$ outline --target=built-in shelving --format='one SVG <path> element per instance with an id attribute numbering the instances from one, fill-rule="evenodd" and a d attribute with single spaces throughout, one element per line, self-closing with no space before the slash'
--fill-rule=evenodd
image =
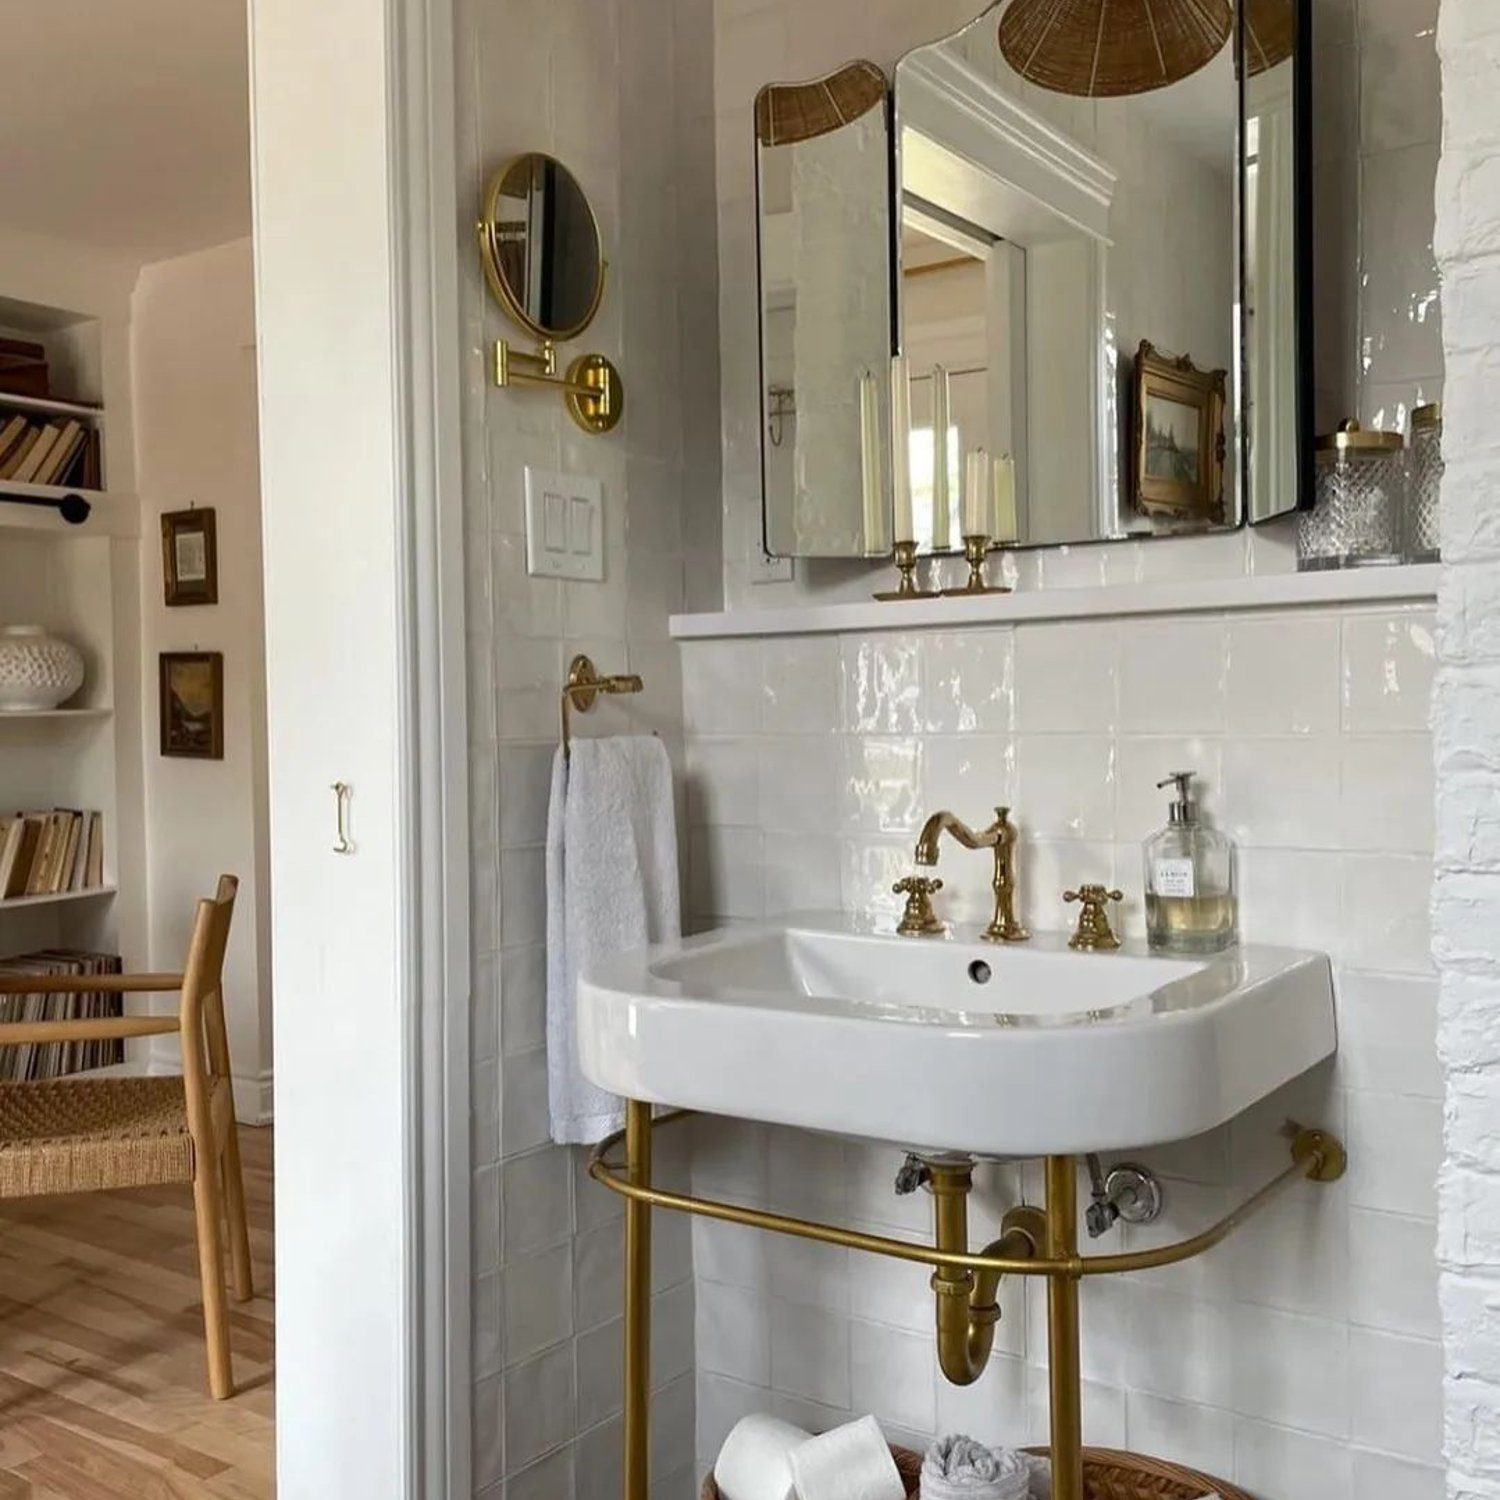
<path id="1" fill-rule="evenodd" d="M 36 397 L 4 392 L 0 392 L 0 409 L 31 412 L 40 415 L 52 415 L 85 419 L 100 425 L 105 416 L 103 408 L 95 405 L 53 398 Z"/>
<path id="2" fill-rule="evenodd" d="M 1215 578 L 1068 588 L 1024 589 L 1009 593 L 890 602 L 873 601 L 674 615 L 670 623 L 671 635 L 679 640 L 957 627 L 1091 618 L 1194 613 L 1221 613 L 1352 604 L 1431 601 L 1436 595 L 1440 566 L 1428 564 L 1311 572 L 1272 573 Z"/>
<path id="3" fill-rule="evenodd" d="M 113 897 L 118 889 L 113 883 L 100 886 L 72 891 L 17 897 L 0 901 L 0 914 L 16 910 L 33 909 L 70 903 L 96 900 Z"/>
<path id="4" fill-rule="evenodd" d="M 139 504 L 134 496 L 73 486 L 38 485 L 5 480 L 0 482 L 0 529 L 36 532 L 75 538 L 105 537 L 132 538 L 139 534 Z M 91 509 L 88 519 L 81 525 L 69 524 L 56 509 L 36 506 L 32 501 L 60 502 L 71 496 L 79 496 L 89 502 Z M 7 499 L 18 500 L 24 503 L 6 504 Z"/>
<path id="5" fill-rule="evenodd" d="M 0 725 L 13 722 L 39 722 L 97 721 L 109 718 L 114 711 L 107 707 L 82 707 L 42 710 L 18 710 L 0 711 Z"/>

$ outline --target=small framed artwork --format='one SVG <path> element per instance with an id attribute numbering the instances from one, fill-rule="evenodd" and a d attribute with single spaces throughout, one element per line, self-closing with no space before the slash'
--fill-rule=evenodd
<path id="1" fill-rule="evenodd" d="M 165 604 L 170 607 L 218 603 L 218 594 L 215 511 L 211 508 L 165 513 L 161 516 Z"/>
<path id="2" fill-rule="evenodd" d="M 1159 351 L 1148 341 L 1142 341 L 1135 359 L 1133 412 L 1134 428 L 1133 500 L 1139 512 L 1190 524 L 1221 524 L 1225 523 L 1224 476 L 1226 445 L 1224 420 L 1227 398 L 1227 370 L 1199 371 L 1186 356 L 1175 358 Z"/>
<path id="3" fill-rule="evenodd" d="M 160 752 L 163 756 L 222 760 L 224 756 L 223 657 L 219 652 L 160 653 Z"/>

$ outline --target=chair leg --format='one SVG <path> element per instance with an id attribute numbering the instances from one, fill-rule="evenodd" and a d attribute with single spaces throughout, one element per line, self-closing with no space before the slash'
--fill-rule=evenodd
<path id="1" fill-rule="evenodd" d="M 221 1208 L 217 1162 L 209 1152 L 203 1152 L 196 1163 L 193 1187 L 210 1391 L 215 1400 L 226 1399 L 234 1394 L 229 1339 L 227 1303 L 225 1294 L 221 1232 Z"/>
<path id="2" fill-rule="evenodd" d="M 253 1278 L 241 1158 L 236 1126 L 231 1122 L 226 1138 L 222 1162 L 224 1192 L 227 1215 L 234 1295 L 239 1302 L 250 1301 L 254 1295 Z"/>

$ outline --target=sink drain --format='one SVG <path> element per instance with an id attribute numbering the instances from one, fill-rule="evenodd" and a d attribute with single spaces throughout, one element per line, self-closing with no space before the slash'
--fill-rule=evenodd
<path id="1" fill-rule="evenodd" d="M 985 961 L 977 958 L 968 965 L 968 975 L 975 984 L 987 984 L 992 976 L 991 966 Z"/>

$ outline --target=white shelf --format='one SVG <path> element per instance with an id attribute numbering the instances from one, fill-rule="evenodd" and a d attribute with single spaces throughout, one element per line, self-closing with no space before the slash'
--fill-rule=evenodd
<path id="1" fill-rule="evenodd" d="M 0 901 L 0 914 L 13 910 L 32 909 L 60 904 L 108 898 L 118 893 L 115 885 L 103 885 L 82 890 L 20 897 Z"/>
<path id="2" fill-rule="evenodd" d="M 139 504 L 134 496 L 73 486 L 37 485 L 0 479 L 0 529 L 45 533 L 65 537 L 94 538 L 102 536 L 135 537 L 139 532 Z M 93 509 L 89 517 L 81 526 L 67 523 L 56 510 L 21 504 L 6 504 L 7 498 L 59 500 L 75 494 L 88 501 Z"/>
<path id="3" fill-rule="evenodd" d="M 103 720 L 112 716 L 113 710 L 107 707 L 88 707 L 84 708 L 62 708 L 47 710 L 0 710 L 0 724 L 12 722 Z"/>
<path id="4" fill-rule="evenodd" d="M 898 630 L 1183 613 L 1219 613 L 1372 602 L 1425 602 L 1436 598 L 1439 565 L 1425 564 L 1299 573 L 1264 574 L 1186 581 L 1029 590 L 967 598 L 953 597 L 894 602 L 864 602 L 674 615 L 670 621 L 671 636 L 680 640 Z M 892 574 L 873 575 L 886 587 Z"/>
<path id="5" fill-rule="evenodd" d="M 104 420 L 104 408 L 88 404 L 0 392 L 0 408 L 33 412 L 41 414 L 84 418 L 98 423 Z"/>

